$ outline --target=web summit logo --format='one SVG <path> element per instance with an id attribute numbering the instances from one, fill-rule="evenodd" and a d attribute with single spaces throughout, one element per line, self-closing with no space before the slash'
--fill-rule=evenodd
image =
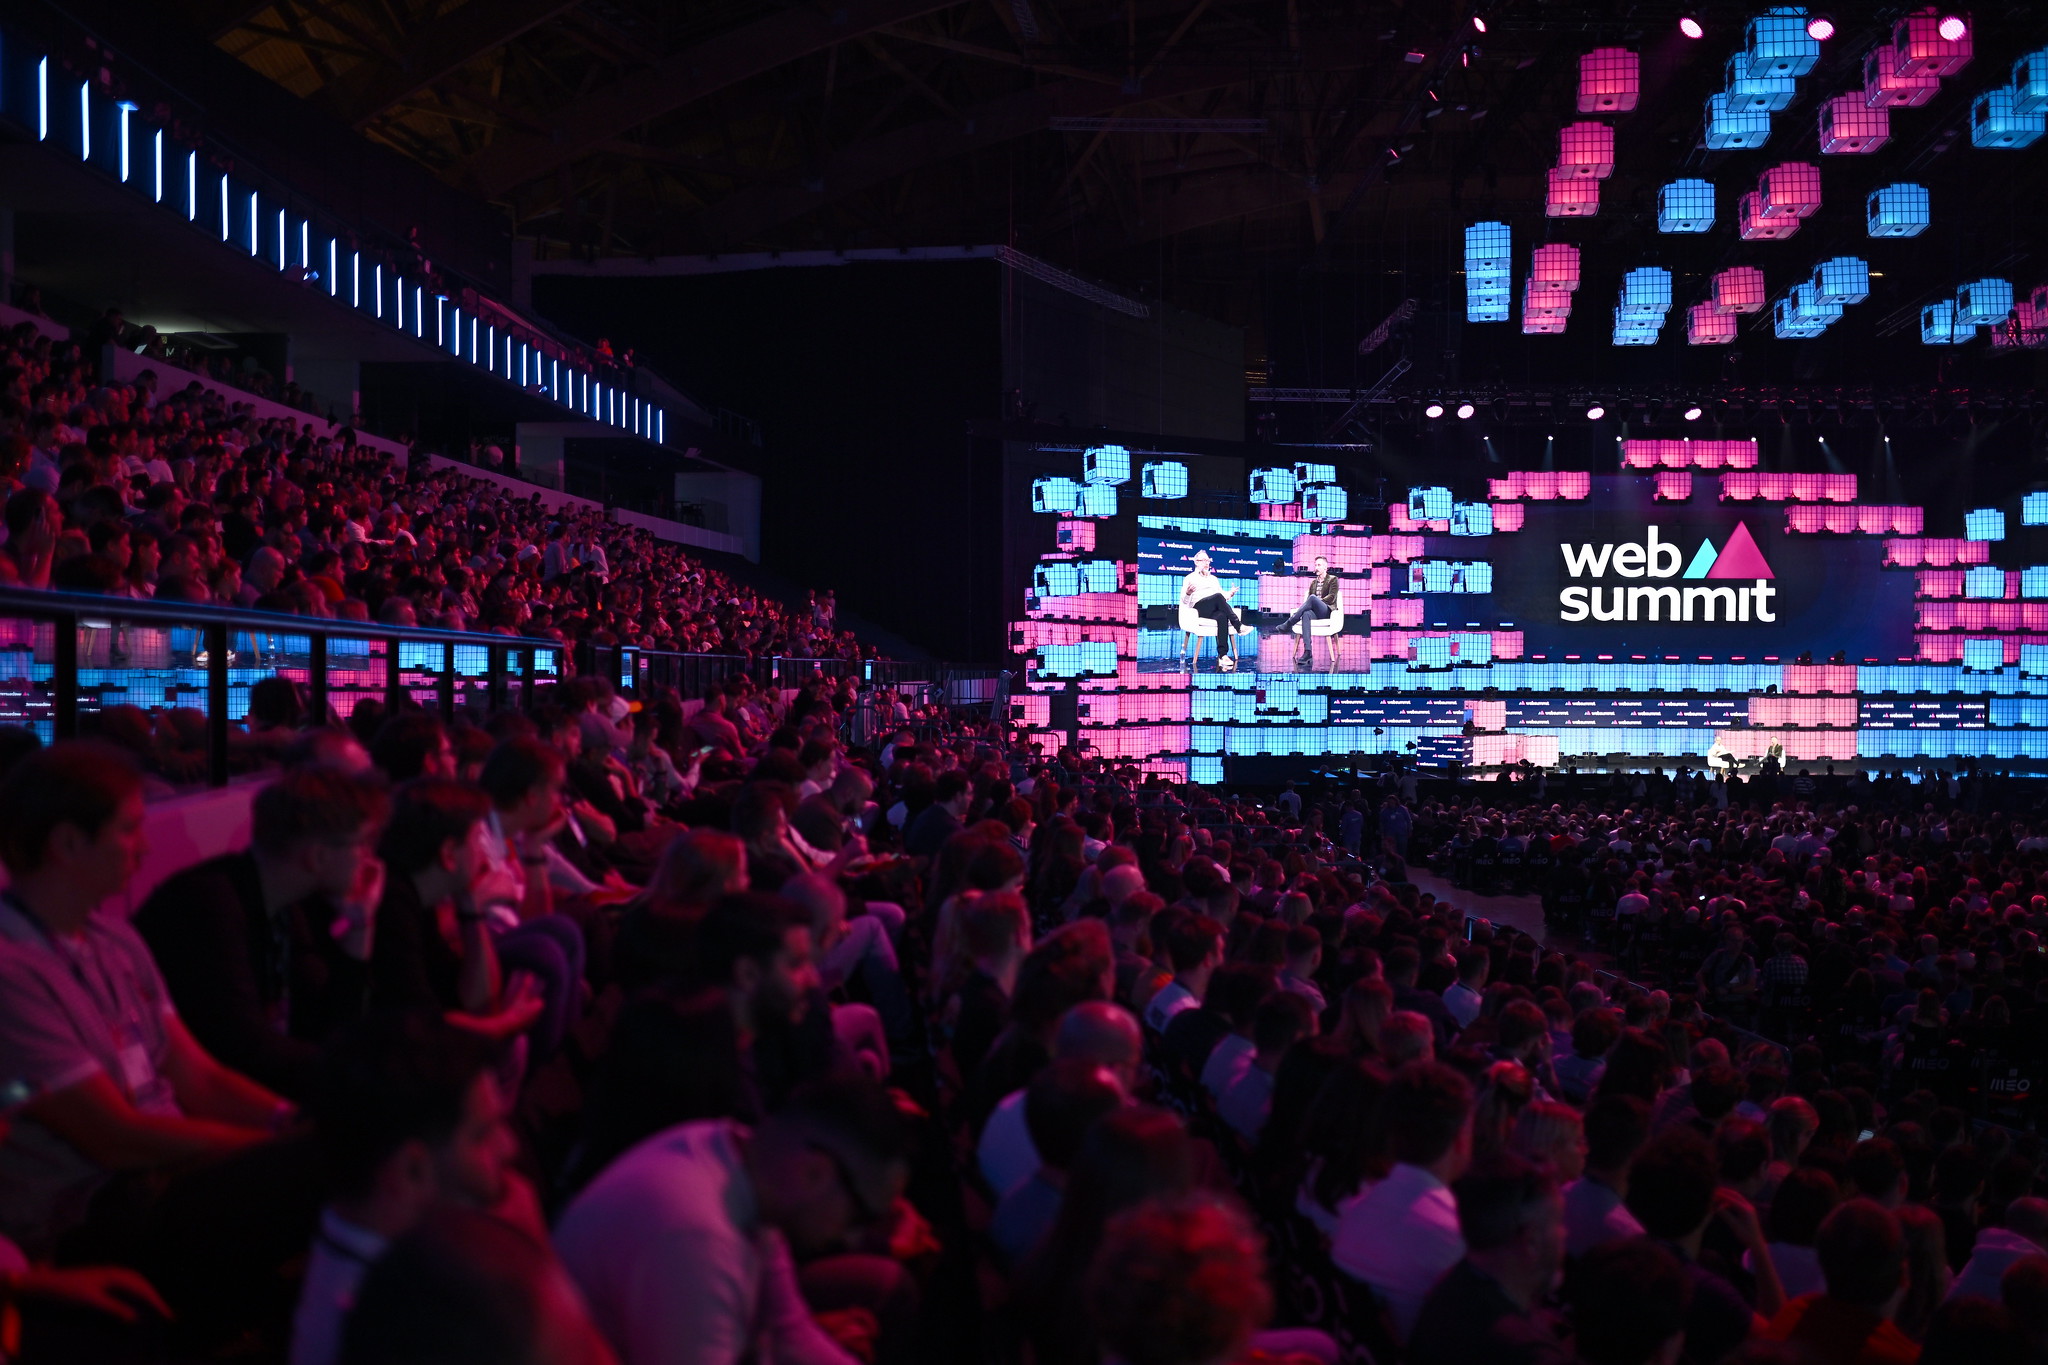
<path id="1" fill-rule="evenodd" d="M 1611 574 L 1622 579 L 1743 580 L 1714 586 L 1568 585 L 1559 592 L 1560 619 L 1565 622 L 1599 621 L 1740 622 L 1773 623 L 1777 618 L 1769 602 L 1778 592 L 1771 584 L 1774 574 L 1744 523 L 1739 522 L 1720 550 L 1705 537 L 1688 561 L 1677 543 L 1660 539 L 1658 525 L 1648 526 L 1646 540 L 1640 543 L 1560 544 L 1567 573 L 1572 579 L 1601 579 Z"/>

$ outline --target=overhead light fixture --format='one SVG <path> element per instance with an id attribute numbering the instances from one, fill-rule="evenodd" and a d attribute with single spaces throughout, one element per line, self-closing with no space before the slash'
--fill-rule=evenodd
<path id="1" fill-rule="evenodd" d="M 1434 419 L 1440 418 L 1444 413 L 1444 406 L 1439 402 L 1433 401 L 1425 407 L 1424 414 L 1427 418 Z"/>
<path id="2" fill-rule="evenodd" d="M 1816 14 L 1810 18 L 1806 26 L 1807 35 L 1816 41 L 1826 41 L 1833 37 L 1837 31 L 1835 23 L 1831 17 L 1825 14 Z"/>
<path id="3" fill-rule="evenodd" d="M 1468 401 L 1460 404 L 1456 410 L 1456 416 L 1463 421 L 1473 417 L 1476 410 L 1474 405 Z"/>
<path id="4" fill-rule="evenodd" d="M 1701 21 L 1691 13 L 1680 16 L 1679 23 L 1680 32 L 1688 39 L 1698 40 L 1704 37 L 1705 30 Z"/>
<path id="5" fill-rule="evenodd" d="M 1684 420 L 1689 422 L 1699 420 L 1703 415 L 1703 409 L 1697 405 L 1693 405 L 1686 408 L 1682 415 Z"/>
<path id="6" fill-rule="evenodd" d="M 1952 43 L 1958 42 L 1964 38 L 1968 32 L 1968 25 L 1965 19 L 1960 16 L 1951 14 L 1943 17 L 1938 26 L 1939 36 L 1945 41 Z"/>
<path id="7" fill-rule="evenodd" d="M 1487 32 L 1487 25 L 1482 15 L 1474 14 L 1471 20 L 1472 26 L 1476 32 L 1483 34 Z"/>
<path id="8" fill-rule="evenodd" d="M 1602 420 L 1606 413 L 1605 407 L 1596 402 L 1587 408 L 1585 414 L 1587 420 L 1592 421 Z"/>

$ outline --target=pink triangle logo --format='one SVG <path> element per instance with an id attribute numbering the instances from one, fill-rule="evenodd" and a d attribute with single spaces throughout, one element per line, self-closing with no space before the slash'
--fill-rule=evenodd
<path id="1" fill-rule="evenodd" d="M 1775 577 L 1747 528 L 1746 523 L 1739 522 L 1706 576 L 1711 579 L 1770 579 Z"/>

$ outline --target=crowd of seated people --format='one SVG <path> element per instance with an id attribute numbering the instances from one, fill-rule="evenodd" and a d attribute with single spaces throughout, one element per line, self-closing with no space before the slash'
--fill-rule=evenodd
<path id="1" fill-rule="evenodd" d="M 248 845 L 178 872 L 115 914 L 142 855 L 143 781 L 124 753 L 91 743 L 0 743 L 0 1063 L 7 1134 L 0 1144 L 0 1301 L 21 1360 L 387 1362 L 1017 1362 L 1021 1365 L 1205 1365 L 1242 1361 L 1939 1364 L 2034 1361 L 2048 1344 L 2048 1218 L 2037 1138 L 1852 1033 L 1782 1044 L 1748 1030 L 1739 982 L 1799 957 L 1808 991 L 1900 1010 L 1900 1027 L 1967 1037 L 2032 1017 L 2043 839 L 1963 800 L 1729 802 L 1523 804 L 1289 790 L 1263 806 L 1066 750 L 1051 755 L 973 711 L 926 712 L 847 744 L 853 684 L 820 678 L 784 695 L 735 679 L 699 709 L 573 677 L 504 714 L 363 713 L 279 735 L 280 774 L 254 794 Z M 1467 917 L 1407 877 L 1407 857 L 1469 874 L 1475 839 L 1548 837 L 1556 876 L 1611 877 L 1633 923 L 1571 952 Z M 1642 937 L 1643 915 L 1697 915 L 1714 947 L 1689 978 Z M 1742 947 L 1766 932 L 1801 936 L 1758 963 Z M 1643 981 L 1599 970 L 1635 945 Z"/>
<path id="2" fill-rule="evenodd" d="M 148 374 L 133 384 L 100 384 L 94 357 L 74 343 L 53 342 L 24 324 L 0 345 L 0 491 L 5 500 L 0 582 L 188 602 L 214 602 L 322 617 L 754 657 L 858 658 L 862 648 L 821 609 L 771 599 L 637 527 L 616 523 L 596 509 L 550 512 L 537 495 L 519 499 L 495 483 L 415 460 L 403 468 L 348 435 L 323 439 L 289 421 L 260 421 L 199 386 L 158 394 Z"/>

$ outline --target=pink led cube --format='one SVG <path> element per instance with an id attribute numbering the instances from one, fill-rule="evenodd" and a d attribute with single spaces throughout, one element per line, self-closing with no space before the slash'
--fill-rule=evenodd
<path id="1" fill-rule="evenodd" d="M 1803 162 L 1787 162 L 1768 170 L 1759 182 L 1757 216 L 1764 218 L 1792 217 L 1803 219 L 1818 210 L 1822 200 L 1819 166 Z"/>
<path id="2" fill-rule="evenodd" d="M 1819 150 L 1825 155 L 1862 154 L 1873 152 L 1890 140 L 1889 109 L 1882 105 L 1870 106 L 1863 95 L 1849 92 L 1825 101 L 1821 106 L 1819 116 Z"/>
<path id="3" fill-rule="evenodd" d="M 1751 267 L 1734 267 L 1717 273 L 1713 281 L 1713 303 L 1717 310 L 1729 314 L 1754 313 L 1763 309 L 1768 301 L 1765 278 L 1761 270 Z"/>
<path id="4" fill-rule="evenodd" d="M 1754 191 L 1742 195 L 1739 201 L 1738 227 L 1741 238 L 1745 240 L 1782 240 L 1797 233 L 1802 219 L 1790 215 L 1764 217 L 1761 191 Z"/>
<path id="5" fill-rule="evenodd" d="M 1909 76 L 1944 76 L 1953 74 L 1969 63 L 1974 53 L 1972 25 L 1964 17 L 1958 37 L 1948 38 L 1941 35 L 1944 20 L 1963 17 L 1930 8 L 1899 18 L 1893 29 L 1894 71 Z"/>
<path id="6" fill-rule="evenodd" d="M 1753 472 L 1732 472 L 1721 476 L 1720 500 L 1745 502 L 1756 499 L 1761 491 L 1761 476 Z"/>
<path id="7" fill-rule="evenodd" d="M 1599 206 L 1599 182 L 1597 178 L 1576 176 L 1563 168 L 1551 168 L 1548 173 L 1548 186 L 1546 200 L 1546 215 L 1550 217 L 1589 217 L 1597 214 Z"/>
<path id="8" fill-rule="evenodd" d="M 1726 344 L 1735 340 L 1738 325 L 1734 314 L 1720 312 L 1712 301 L 1706 301 L 1692 305 L 1688 312 L 1687 338 L 1690 345 Z"/>
<path id="9" fill-rule="evenodd" d="M 1512 532 L 1522 530 L 1525 523 L 1526 505 L 1519 503 L 1510 503 L 1495 506 L 1493 512 L 1494 529 L 1496 533 Z"/>
<path id="10" fill-rule="evenodd" d="M 1863 96 L 1865 103 L 1872 107 L 1916 107 L 1926 104 L 1940 90 L 1941 78 L 1937 75 L 1904 75 L 1897 73 L 1897 51 L 1889 44 L 1881 44 L 1866 54 L 1864 65 L 1865 86 Z"/>
<path id="11" fill-rule="evenodd" d="M 1611 125 L 1582 120 L 1565 126 L 1561 129 L 1558 168 L 1576 177 L 1606 178 L 1612 174 L 1614 158 L 1614 131 Z"/>
<path id="12" fill-rule="evenodd" d="M 1492 501 L 1507 500 L 1522 497 L 1524 473 L 1517 471 L 1509 474 L 1503 479 L 1488 479 L 1488 498 Z M 1496 508 L 1496 517 L 1500 509 Z"/>
<path id="13" fill-rule="evenodd" d="M 1584 500 L 1590 497 L 1591 485 L 1591 475 L 1589 471 L 1560 471 L 1557 475 L 1557 498 L 1565 500 Z"/>
<path id="14" fill-rule="evenodd" d="M 1568 294 L 1577 289 L 1580 281 L 1580 262 L 1578 248 L 1569 244 L 1553 243 L 1537 247 L 1533 253 L 1530 277 L 1530 289 L 1548 292 L 1560 292 Z"/>
<path id="15" fill-rule="evenodd" d="M 1689 500 L 1691 496 L 1693 475 L 1689 472 L 1660 472 L 1655 477 L 1655 500 L 1681 502 Z"/>
<path id="16" fill-rule="evenodd" d="M 1639 65 L 1637 53 L 1621 48 L 1598 48 L 1582 55 L 1579 61 L 1579 85 L 1577 107 L 1580 113 L 1625 112 L 1636 108 L 1640 91 Z"/>

